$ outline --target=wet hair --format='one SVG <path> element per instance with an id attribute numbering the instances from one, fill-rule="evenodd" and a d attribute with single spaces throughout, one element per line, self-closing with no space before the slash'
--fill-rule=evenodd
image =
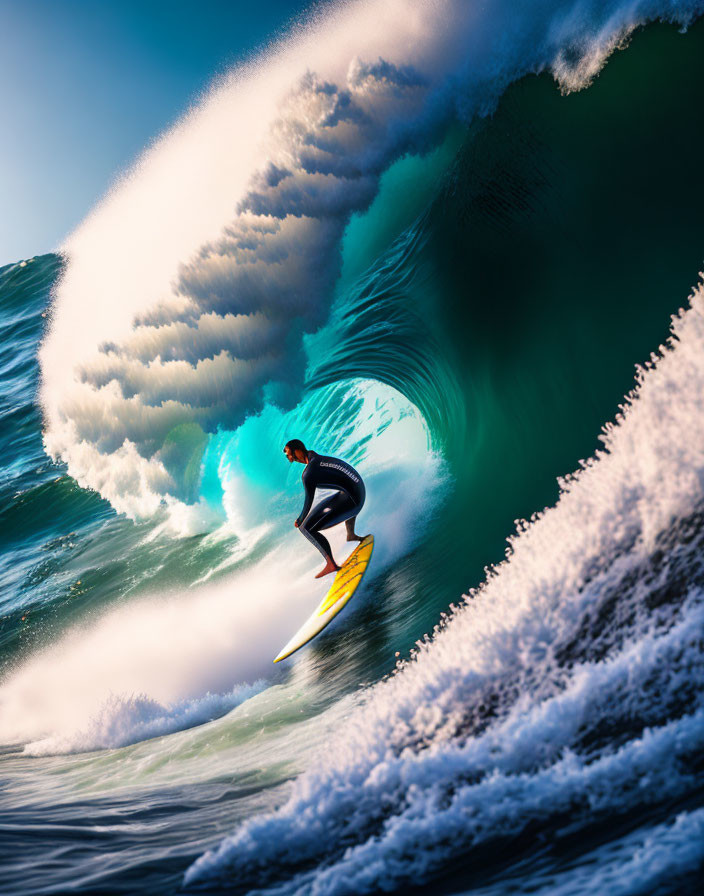
<path id="1" fill-rule="evenodd" d="M 307 454 L 307 450 L 304 444 L 301 440 L 297 439 L 290 439 L 284 447 L 284 451 L 287 448 L 291 450 L 294 454 L 298 451 L 302 452 L 305 456 Z"/>

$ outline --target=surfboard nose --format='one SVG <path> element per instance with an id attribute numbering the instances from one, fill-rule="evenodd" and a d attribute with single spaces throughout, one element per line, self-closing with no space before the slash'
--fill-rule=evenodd
<path id="1" fill-rule="evenodd" d="M 328 593 L 312 614 L 285 646 L 272 662 L 276 663 L 286 658 L 306 644 L 322 631 L 343 608 L 351 598 L 360 584 L 371 558 L 374 546 L 374 537 L 370 534 L 363 539 L 341 566 Z"/>

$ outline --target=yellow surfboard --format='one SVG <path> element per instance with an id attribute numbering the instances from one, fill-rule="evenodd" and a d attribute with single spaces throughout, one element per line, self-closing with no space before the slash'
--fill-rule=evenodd
<path id="1" fill-rule="evenodd" d="M 303 646 L 324 629 L 334 617 L 338 614 L 351 598 L 359 585 L 370 561 L 374 545 L 373 535 L 368 535 L 360 543 L 340 568 L 328 593 L 310 617 L 285 646 L 274 660 L 275 663 L 286 658 Z"/>

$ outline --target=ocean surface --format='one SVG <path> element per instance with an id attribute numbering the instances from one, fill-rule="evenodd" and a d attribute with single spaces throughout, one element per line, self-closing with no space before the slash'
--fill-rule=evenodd
<path id="1" fill-rule="evenodd" d="M 391 1 L 324 8 L 244 67 L 225 76 L 119 179 L 61 250 L 0 267 L 0 890 L 4 895 L 229 893 L 286 894 L 684 894 L 696 892 L 704 867 L 704 166 L 704 6 L 697 2 L 414 3 Z M 365 478 L 368 498 L 357 529 L 377 536 L 373 564 L 352 603 L 319 638 L 283 664 L 271 661 L 330 584 L 313 578 L 321 559 L 291 526 L 303 500 L 299 472 L 281 454 L 291 437 L 352 462 Z M 337 557 L 349 550 L 341 533 L 332 532 Z"/>

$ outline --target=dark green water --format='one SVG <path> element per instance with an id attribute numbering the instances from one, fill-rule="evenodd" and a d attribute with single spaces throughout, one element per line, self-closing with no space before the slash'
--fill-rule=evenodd
<path id="1" fill-rule="evenodd" d="M 428 241 L 423 251 L 424 277 L 414 287 L 414 296 L 433 309 L 434 322 L 465 401 L 466 439 L 447 442 L 458 486 L 447 514 L 453 520 L 454 541 L 432 547 L 433 554 L 448 557 L 446 592 L 452 594 L 479 584 L 484 566 L 502 559 L 505 537 L 513 530 L 513 519 L 526 518 L 557 499 L 556 477 L 569 474 L 598 448 L 601 425 L 615 417 L 625 394 L 634 386 L 635 364 L 644 364 L 669 334 L 670 316 L 684 304 L 704 265 L 704 179 L 700 154 L 704 136 L 704 23 L 699 22 L 684 37 L 673 27 L 657 25 L 637 33 L 627 51 L 615 53 L 590 89 L 563 97 L 549 76 L 529 77 L 509 89 L 492 119 L 475 125 L 439 198 L 427 214 Z"/>

